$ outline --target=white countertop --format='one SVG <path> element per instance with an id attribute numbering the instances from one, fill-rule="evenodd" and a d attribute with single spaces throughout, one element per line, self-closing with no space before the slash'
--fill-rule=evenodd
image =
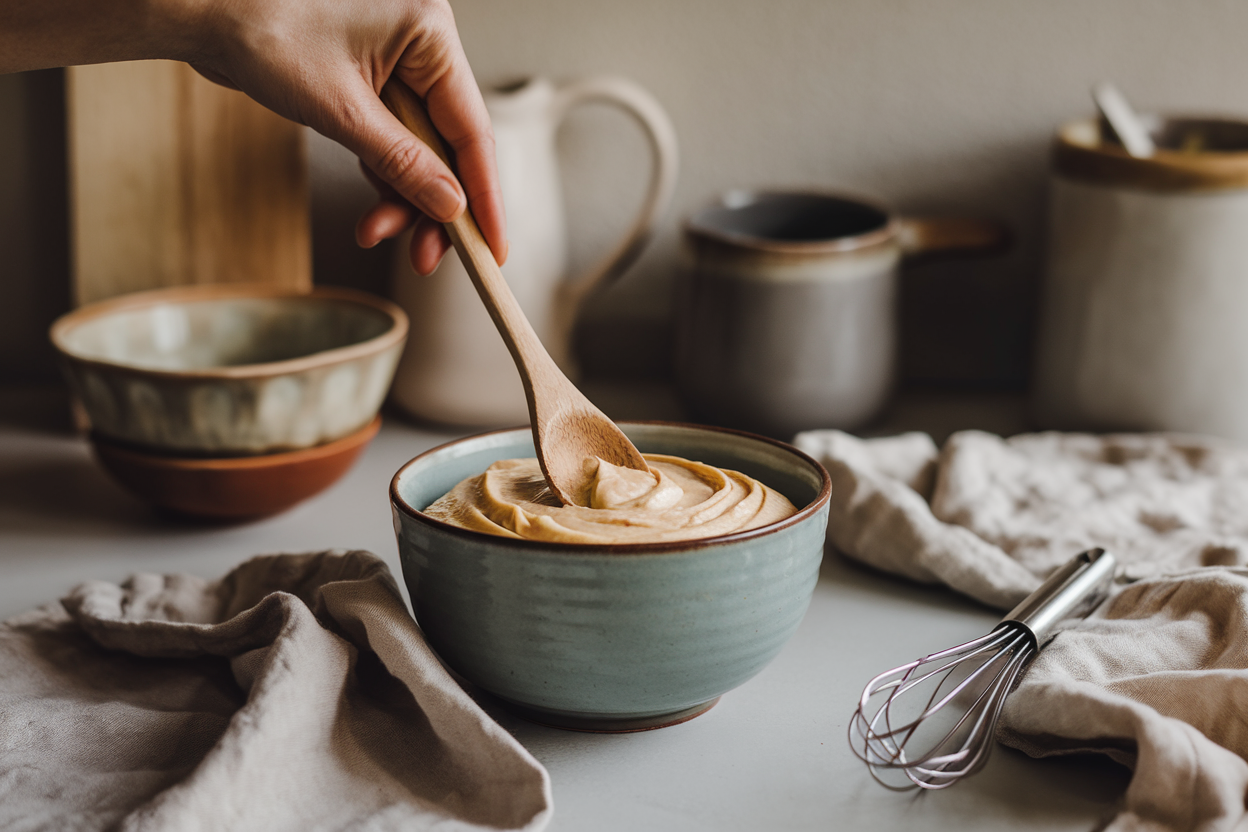
<path id="1" fill-rule="evenodd" d="M 876 672 L 984 633 L 999 616 L 944 589 L 918 586 L 855 566 L 829 551 L 808 613 L 797 634 L 773 663 L 703 716 L 671 728 L 626 735 L 579 734 L 533 725 L 501 712 L 494 715 L 549 769 L 554 789 L 552 832 L 666 830 L 911 830 L 1090 830 L 1111 811 L 1129 779 L 1125 769 L 1094 756 L 1038 761 L 999 746 L 985 772 L 942 793 L 896 794 L 876 785 L 846 745 L 846 725 L 863 685 Z M 221 575 L 250 554 L 359 547 L 380 555 L 400 574 L 386 494 L 393 471 L 414 455 L 458 434 L 413 426 L 391 417 L 353 471 L 327 491 L 275 518 L 237 526 L 191 526 L 160 518 L 115 485 L 93 464 L 85 441 L 63 432 L 0 421 L 0 619 L 61 596 L 74 584 L 92 578 L 119 581 L 137 571 Z M 938 398 L 895 408 L 889 430 L 928 425 L 937 434 L 968 425 L 1010 431 L 1018 423 L 1019 405 L 1008 397 L 978 411 L 961 400 Z M 590 393 L 616 418 L 670 415 L 670 407 L 641 411 L 634 396 Z"/>

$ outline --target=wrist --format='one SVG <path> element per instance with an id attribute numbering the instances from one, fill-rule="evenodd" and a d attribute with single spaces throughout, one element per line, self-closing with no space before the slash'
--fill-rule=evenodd
<path id="1" fill-rule="evenodd" d="M 212 58 L 221 51 L 222 32 L 226 27 L 226 16 L 222 12 L 222 4 L 213 0 L 137 0 L 144 8 L 144 35 L 149 53 L 148 57 L 198 63 Z"/>

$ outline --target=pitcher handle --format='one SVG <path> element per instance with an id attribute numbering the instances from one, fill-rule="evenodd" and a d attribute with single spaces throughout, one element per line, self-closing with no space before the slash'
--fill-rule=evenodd
<path id="1" fill-rule="evenodd" d="M 563 303 L 569 318 L 573 317 L 587 294 L 599 287 L 608 285 L 622 275 L 640 256 L 674 194 L 678 169 L 678 145 L 675 130 L 667 114 L 654 96 L 638 84 L 623 77 L 598 76 L 572 82 L 558 89 L 554 107 L 555 122 L 559 122 L 577 105 L 593 101 L 615 105 L 634 117 L 645 131 L 654 161 L 646 194 L 635 220 L 617 245 L 599 263 L 582 275 L 567 282 L 561 288 Z"/>

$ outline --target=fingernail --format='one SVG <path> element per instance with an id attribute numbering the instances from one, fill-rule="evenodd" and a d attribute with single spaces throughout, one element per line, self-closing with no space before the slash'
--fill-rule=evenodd
<path id="1" fill-rule="evenodd" d="M 376 245 L 376 241 L 369 242 L 365 239 L 361 220 L 361 223 L 357 223 L 357 226 L 355 230 L 355 240 L 358 246 L 362 248 L 369 249 Z"/>
<path id="2" fill-rule="evenodd" d="M 458 189 L 452 182 L 444 178 L 437 178 L 420 193 L 422 205 L 432 218 L 442 222 L 450 222 L 459 214 L 463 201 Z"/>

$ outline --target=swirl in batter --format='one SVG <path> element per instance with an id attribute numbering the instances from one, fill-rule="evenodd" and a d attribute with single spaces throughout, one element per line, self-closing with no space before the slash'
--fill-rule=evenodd
<path id="1" fill-rule="evenodd" d="M 562 505 L 549 491 L 536 458 L 497 461 L 482 474 L 468 478 L 423 511 L 426 515 L 454 526 L 495 535 L 549 542 L 586 543 L 654 543 L 714 537 L 768 525 L 795 514 L 797 510 L 781 493 L 741 473 L 671 456 L 644 454 L 651 473 L 619 467 L 598 459 L 586 460 L 595 470 L 583 505 Z"/>

